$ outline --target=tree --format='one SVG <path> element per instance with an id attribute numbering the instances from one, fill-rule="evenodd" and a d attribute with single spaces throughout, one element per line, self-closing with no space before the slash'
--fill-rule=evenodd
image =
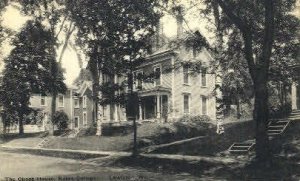
<path id="1" fill-rule="evenodd" d="M 25 26 L 12 42 L 15 47 L 11 52 L 8 58 L 5 59 L 5 66 L 3 80 L 0 89 L 1 93 L 0 98 L 2 104 L 4 108 L 5 116 L 8 121 L 12 122 L 16 121 L 19 125 L 19 133 L 24 134 L 23 123 L 24 117 L 30 113 L 29 103 L 30 95 L 35 92 L 46 91 L 48 87 L 47 83 L 52 83 L 46 79 L 49 77 L 48 67 L 49 69 L 49 62 L 52 57 L 48 53 L 51 48 L 50 42 L 52 38 L 50 32 L 45 29 L 39 21 L 31 21 L 33 20 L 27 22 Z"/>
<path id="2" fill-rule="evenodd" d="M 121 95 L 116 95 L 115 92 L 124 88 L 124 87 L 116 85 L 113 81 L 106 82 L 100 86 L 99 79 L 103 79 L 103 75 L 108 79 L 113 80 L 114 75 L 128 77 L 128 82 L 122 85 L 127 85 L 129 89 L 128 96 L 133 96 L 133 83 L 132 76 L 135 66 L 142 61 L 142 56 L 149 45 L 147 40 L 152 33 L 155 25 L 157 24 L 159 15 L 154 9 L 158 2 L 154 0 L 141 1 L 131 0 L 126 2 L 122 1 L 113 0 L 111 1 L 69 1 L 67 7 L 72 11 L 72 17 L 78 28 L 78 32 L 79 42 L 86 48 L 89 59 L 88 66 L 91 71 L 93 80 L 94 104 L 96 109 L 98 103 L 105 104 L 124 103 Z M 136 129 L 135 116 L 133 116 L 134 132 L 134 145 L 133 154 L 137 154 L 136 139 Z M 101 100 L 99 100 L 98 90 L 101 90 Z M 94 15 L 97 11 L 97 16 Z"/>
<path id="3" fill-rule="evenodd" d="M 238 30 L 243 41 L 243 55 L 247 62 L 248 68 L 253 84 L 255 101 L 254 110 L 254 119 L 256 123 L 256 157 L 258 161 L 270 163 L 271 153 L 270 154 L 269 142 L 267 133 L 268 117 L 268 93 L 269 71 L 272 60 L 271 58 L 273 54 L 274 46 L 274 39 L 280 38 L 276 32 L 279 32 L 279 26 L 282 25 L 281 19 L 293 8 L 295 1 L 293 0 L 287 0 L 275 1 L 271 0 L 257 1 L 234 1 L 212 0 L 202 0 L 207 5 L 206 14 L 209 12 L 214 12 L 219 33 L 223 33 L 234 28 Z"/>
<path id="4" fill-rule="evenodd" d="M 56 58 L 57 54 L 56 53 L 56 49 L 58 46 L 57 39 L 61 32 L 63 28 L 66 18 L 61 22 L 61 28 L 58 29 L 58 25 L 61 20 L 61 16 L 65 14 L 65 10 L 66 9 L 62 8 L 63 2 L 58 0 L 40 1 L 31 1 L 26 0 L 24 1 L 18 2 L 22 5 L 22 9 L 25 14 L 28 14 L 33 16 L 41 21 L 46 21 L 49 25 L 49 31 L 51 34 L 51 41 L 49 42 L 50 46 L 49 52 L 49 56 L 52 57 L 49 62 L 49 69 L 50 73 L 47 80 L 48 84 L 48 93 L 50 93 L 52 98 L 51 105 L 51 122 L 54 123 L 54 114 L 56 110 L 56 99 L 58 94 L 66 92 L 66 86 L 63 81 L 64 80 L 63 71 L 60 62 L 57 62 Z M 67 33 L 66 38 L 65 44 L 67 44 L 74 29 L 71 23 Z M 65 46 L 64 46 L 60 57 L 62 57 L 64 52 Z M 49 134 L 53 134 L 53 128 Z"/>

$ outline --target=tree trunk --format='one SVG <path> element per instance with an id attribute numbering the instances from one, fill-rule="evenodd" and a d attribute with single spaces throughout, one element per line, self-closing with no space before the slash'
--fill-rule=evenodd
<path id="1" fill-rule="evenodd" d="M 57 93 L 55 92 L 52 93 L 51 108 L 51 124 L 50 122 L 51 128 L 50 126 L 49 133 L 50 135 L 54 135 L 54 116 L 56 109 L 56 103 Z"/>
<path id="2" fill-rule="evenodd" d="M 268 163 L 270 160 L 271 154 L 269 146 L 269 141 L 267 132 L 268 120 L 268 96 L 267 81 L 267 77 L 268 76 L 265 75 L 261 76 L 257 76 L 257 78 L 256 83 L 254 87 L 255 95 L 254 116 L 254 118 L 256 125 L 255 129 L 256 133 L 256 157 L 259 162 L 261 162 Z"/>
<path id="3" fill-rule="evenodd" d="M 237 119 L 240 119 L 241 118 L 241 114 L 240 101 L 238 97 L 237 98 Z"/>
<path id="4" fill-rule="evenodd" d="M 23 119 L 23 115 L 20 115 L 19 118 L 19 135 L 23 135 L 24 133 Z"/>

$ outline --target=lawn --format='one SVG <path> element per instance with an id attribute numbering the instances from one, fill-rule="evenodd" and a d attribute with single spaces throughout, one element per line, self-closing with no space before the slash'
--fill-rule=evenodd
<path id="1" fill-rule="evenodd" d="M 226 150 L 235 142 L 240 142 L 245 141 L 250 139 L 254 139 L 254 121 L 242 121 L 238 122 L 234 122 L 230 123 L 224 125 L 225 133 L 220 135 L 216 134 L 215 130 L 207 133 L 206 137 L 202 139 L 198 139 L 193 141 L 177 145 L 173 145 L 168 147 L 165 147 L 155 150 L 154 153 L 173 154 L 196 155 L 214 155 L 221 152 Z"/>
<path id="2" fill-rule="evenodd" d="M 187 123 L 189 122 L 181 123 L 153 123 L 147 122 L 138 126 L 138 144 L 139 148 L 146 147 L 152 145 L 162 144 L 193 137 L 198 136 L 203 136 L 208 134 L 208 132 L 213 130 L 210 123 Z M 55 139 L 51 139 L 48 143 L 43 146 L 46 148 L 63 149 L 86 150 L 116 151 L 130 151 L 132 147 L 133 143 L 133 134 L 134 133 L 130 132 L 122 135 L 102 136 L 85 136 L 73 138 L 61 137 L 55 137 Z"/>
<path id="3" fill-rule="evenodd" d="M 123 166 L 128 165 L 139 168 L 143 168 L 158 172 L 173 173 L 187 173 L 202 178 L 209 178 L 212 180 L 283 180 L 300 181 L 300 121 L 292 121 L 285 132 L 280 136 L 270 142 L 273 153 L 272 162 L 269 166 L 255 161 L 255 153 L 241 155 L 237 157 L 229 155 L 229 158 L 236 159 L 236 162 L 228 164 L 212 161 L 191 161 L 183 160 L 179 161 L 173 160 L 151 159 L 142 156 L 135 158 L 130 157 L 126 158 L 121 158 L 115 161 L 113 164 Z M 254 134 L 243 134 L 243 132 L 251 131 L 250 128 L 253 129 L 253 125 L 252 122 L 245 122 L 243 123 L 239 123 L 228 125 L 226 125 L 225 131 L 228 133 L 232 133 L 232 135 L 226 135 L 220 136 L 218 140 L 213 140 L 209 139 L 200 141 L 201 143 L 194 142 L 174 147 L 168 147 L 164 153 L 170 152 L 175 153 L 187 153 L 191 154 L 202 153 L 204 149 L 206 153 L 209 150 L 214 151 L 209 146 L 213 147 L 213 149 L 221 149 L 222 147 L 227 148 L 227 144 L 230 144 L 230 139 L 237 137 L 236 141 L 245 139 Z M 208 146 L 203 148 L 198 146 L 206 144 Z M 216 146 L 220 144 L 224 146 Z M 225 160 L 228 157 L 224 157 Z M 177 148 L 177 150 L 172 150 Z"/>

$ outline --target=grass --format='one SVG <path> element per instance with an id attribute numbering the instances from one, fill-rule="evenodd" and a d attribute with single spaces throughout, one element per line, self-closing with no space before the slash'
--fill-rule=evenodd
<path id="1" fill-rule="evenodd" d="M 254 121 L 245 121 L 243 122 L 239 122 L 229 123 L 224 125 L 225 133 L 220 135 L 216 134 L 215 129 L 217 128 L 212 128 L 212 131 L 208 132 L 207 136 L 203 139 L 200 139 L 185 143 L 179 145 L 175 145 L 158 149 L 154 151 L 154 153 L 173 154 L 196 155 L 214 155 L 221 152 L 226 150 L 235 142 L 240 142 L 245 141 L 250 139 L 254 139 Z"/>
<path id="2" fill-rule="evenodd" d="M 152 145 L 167 143 L 179 140 L 193 137 L 197 136 L 206 135 L 206 132 L 211 130 L 207 128 L 211 125 L 207 123 L 166 123 L 162 124 L 158 123 L 144 123 L 138 126 L 138 144 L 139 148 L 140 148 Z M 45 148 L 62 149 L 87 150 L 91 150 L 98 151 L 96 150 L 107 151 L 131 151 L 133 143 L 133 132 L 128 133 L 123 135 L 109 136 L 85 136 L 73 138 L 61 137 L 56 137 L 55 139 L 51 139 L 48 143 L 44 145 Z"/>
<path id="3" fill-rule="evenodd" d="M 225 164 L 220 162 L 208 161 L 194 161 L 180 160 L 156 159 L 152 159 L 141 157 L 134 158 L 130 157 L 121 158 L 115 161 L 114 165 L 126 166 L 128 165 L 133 167 L 149 169 L 148 170 L 165 173 L 188 173 L 194 176 L 208 178 L 215 180 L 275 180 L 273 181 L 286 180 L 296 181 L 300 180 L 300 121 L 292 121 L 285 133 L 281 136 L 271 141 L 270 144 L 273 151 L 272 163 L 268 165 L 258 162 L 254 158 L 255 154 L 244 155 L 240 155 L 236 162 L 237 163 Z M 234 140 L 229 141 L 238 135 L 237 141 L 245 139 L 254 134 L 241 134 L 245 131 L 252 131 L 247 128 L 253 128 L 252 122 L 245 122 L 236 124 L 226 125 L 225 131 L 233 135 L 223 135 L 223 138 L 218 140 L 208 140 L 207 146 L 213 147 L 217 149 L 216 145 L 220 144 L 222 141 L 227 142 L 223 146 L 228 144 Z M 190 145 L 185 144 L 176 152 L 183 151 L 190 153 L 188 149 L 198 150 L 198 154 L 202 148 L 199 148 L 199 144 L 192 143 Z M 172 151 L 171 147 L 164 151 Z M 206 152 L 211 149 L 205 147 Z"/>

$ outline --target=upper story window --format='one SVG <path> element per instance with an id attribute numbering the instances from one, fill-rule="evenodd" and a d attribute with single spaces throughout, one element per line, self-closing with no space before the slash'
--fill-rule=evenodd
<path id="1" fill-rule="evenodd" d="M 141 71 L 139 71 L 135 73 L 136 88 L 139 90 L 143 89 L 142 88 L 143 80 L 143 72 Z"/>
<path id="2" fill-rule="evenodd" d="M 64 96 L 63 95 L 59 95 L 58 98 L 58 106 L 60 107 L 64 107 Z"/>
<path id="3" fill-rule="evenodd" d="M 85 96 L 83 96 L 83 108 L 86 108 L 87 104 L 87 97 Z"/>
<path id="4" fill-rule="evenodd" d="M 74 106 L 75 108 L 79 108 L 80 104 L 79 103 L 79 99 L 78 98 L 74 98 Z"/>
<path id="5" fill-rule="evenodd" d="M 189 108 L 190 110 L 189 103 L 189 97 L 191 97 L 187 94 L 184 94 L 183 97 L 183 107 L 184 111 L 183 109 L 184 113 L 189 113 Z"/>
<path id="6" fill-rule="evenodd" d="M 41 101 L 40 99 L 41 103 L 40 101 L 41 106 L 46 106 L 46 97 L 41 95 Z"/>
<path id="7" fill-rule="evenodd" d="M 202 68 L 201 73 L 201 85 L 202 87 L 206 87 L 207 85 L 207 72 L 206 68 Z"/>
<path id="8" fill-rule="evenodd" d="M 161 85 L 161 68 L 159 67 L 155 67 L 154 70 L 154 74 L 155 78 L 154 76 L 154 82 L 156 86 Z"/>
<path id="9" fill-rule="evenodd" d="M 189 69 L 188 65 L 184 65 L 183 68 L 183 83 L 185 84 L 189 84 Z"/>

